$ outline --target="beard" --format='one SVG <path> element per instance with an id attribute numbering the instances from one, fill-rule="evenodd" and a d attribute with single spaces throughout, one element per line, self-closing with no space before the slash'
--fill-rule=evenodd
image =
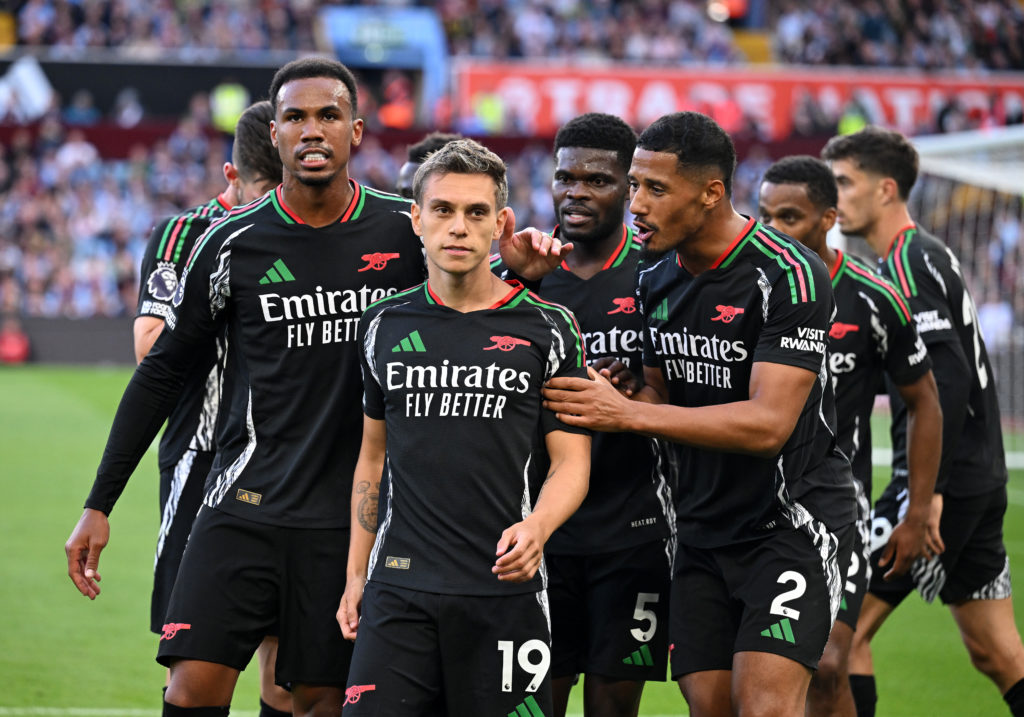
<path id="1" fill-rule="evenodd" d="M 320 187 L 328 185 L 332 182 L 337 174 L 337 172 L 323 173 L 309 173 L 301 172 L 294 175 L 297 181 L 304 186 L 315 187 Z"/>

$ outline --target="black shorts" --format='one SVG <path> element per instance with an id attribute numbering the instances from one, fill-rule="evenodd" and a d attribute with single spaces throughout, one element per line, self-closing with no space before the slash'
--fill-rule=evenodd
<path id="1" fill-rule="evenodd" d="M 734 653 L 746 651 L 765 652 L 787 657 L 814 669 L 823 652 L 839 606 L 841 589 L 837 538 L 816 521 L 810 526 L 773 533 L 761 540 L 713 549 L 702 549 L 680 545 L 677 551 L 671 598 L 670 639 L 672 678 L 677 680 L 688 673 L 707 670 L 731 670 Z"/>
<path id="2" fill-rule="evenodd" d="M 869 525 L 867 520 L 858 520 L 856 524 L 838 533 L 839 541 L 838 563 L 843 580 L 843 592 L 837 619 L 855 631 L 859 615 L 872 573 L 868 543 Z"/>
<path id="3" fill-rule="evenodd" d="M 266 634 L 279 635 L 276 677 L 277 684 L 345 685 L 353 647 L 343 638 L 335 617 L 344 589 L 349 529 L 315 529 L 285 528 L 253 522 L 204 506 L 197 517 L 174 586 L 160 640 L 157 661 L 168 667 L 174 659 L 197 659 L 221 664 L 243 670 Z"/>
<path id="4" fill-rule="evenodd" d="M 558 678 L 582 673 L 599 675 L 619 680 L 665 680 L 668 657 L 668 614 L 671 579 L 670 551 L 675 548 L 667 539 L 648 543 L 613 552 L 590 555 L 546 555 L 549 579 L 548 592 L 551 607 L 552 629 L 552 676 Z"/>
<path id="5" fill-rule="evenodd" d="M 160 495 L 161 519 L 154 564 L 154 581 L 151 602 L 151 631 L 161 635 L 168 603 L 185 547 L 196 515 L 202 503 L 204 492 L 204 484 L 212 464 L 215 453 L 188 449 L 176 464 L 160 471 Z"/>
<path id="6" fill-rule="evenodd" d="M 870 505 L 859 481 L 854 481 L 857 488 L 858 512 L 858 520 L 854 528 L 841 532 L 838 536 L 840 540 L 839 551 L 839 567 L 844 579 L 843 594 L 837 619 L 855 630 L 865 594 L 868 590 L 872 572 L 872 564 L 870 558 L 870 536 L 871 528 Z"/>
<path id="7" fill-rule="evenodd" d="M 384 717 L 426 716 L 475 717 L 485 716 L 542 717 L 552 715 L 550 679 L 550 639 L 545 591 L 505 596 L 474 596 L 444 595 L 405 589 L 373 581 L 366 584 L 344 708 L 345 717 L 372 715 Z"/>
<path id="8" fill-rule="evenodd" d="M 1003 540 L 1002 527 L 1007 505 L 1007 494 L 1005 485 L 984 495 L 965 498 L 944 497 L 940 529 L 945 548 L 941 555 L 930 560 L 918 559 L 906 575 L 887 582 L 881 577 L 885 572 L 876 565 L 893 528 L 905 512 L 909 496 L 904 479 L 894 479 L 879 498 L 873 511 L 871 557 L 874 572 L 869 592 L 895 607 L 916 588 L 925 600 L 931 602 L 938 596 L 944 604 L 954 604 L 976 599 L 1003 599 L 1012 595 L 1008 558 Z"/>

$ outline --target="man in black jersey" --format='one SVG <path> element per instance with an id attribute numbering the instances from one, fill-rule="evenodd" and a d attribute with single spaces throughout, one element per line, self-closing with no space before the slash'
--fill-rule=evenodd
<path id="1" fill-rule="evenodd" d="M 887 567 L 886 576 L 903 575 L 916 558 L 942 552 L 937 523 L 929 524 L 935 478 L 938 468 L 942 421 L 937 391 L 926 350 L 904 299 L 862 259 L 827 246 L 826 235 L 836 221 L 838 195 L 835 180 L 827 164 L 810 156 L 792 156 L 776 162 L 765 172 L 759 192 L 759 218 L 762 223 L 789 235 L 814 251 L 824 262 L 831 275 L 837 310 L 830 329 L 829 366 L 835 391 L 839 446 L 850 459 L 858 485 L 861 509 L 856 540 L 850 552 L 840 554 L 840 567 L 845 578 L 843 601 L 819 667 L 812 678 L 808 695 L 807 714 L 854 717 L 856 711 L 849 676 L 849 653 L 860 607 L 871 573 L 868 535 L 872 469 L 870 420 L 876 388 L 887 375 L 908 407 L 910 468 L 908 511 L 890 535 L 883 560 Z"/>
<path id="2" fill-rule="evenodd" d="M 949 606 L 975 666 L 996 684 L 1014 715 L 1024 715 L 1024 650 L 1014 621 L 1008 561 L 1001 533 L 1005 509 L 1007 476 L 994 380 L 975 310 L 956 257 L 941 242 L 920 228 L 909 215 L 906 202 L 917 176 L 918 156 L 912 145 L 897 132 L 870 127 L 856 133 L 831 139 L 821 154 L 830 164 L 838 185 L 838 220 L 842 232 L 862 236 L 882 259 L 882 271 L 908 303 L 930 357 L 942 408 L 942 451 L 934 504 L 941 511 L 940 534 L 946 550 L 939 556 L 916 562 L 906 577 L 886 582 L 874 575 L 857 624 L 850 664 L 852 675 L 864 675 L 869 688 L 859 714 L 874 714 L 873 667 L 869 642 L 893 610 L 916 587 L 928 601 L 938 597 Z M 908 410 L 898 395 L 890 395 L 893 411 L 893 480 L 877 503 L 873 514 L 872 541 L 883 542 L 905 508 L 908 464 Z"/>
<path id="3" fill-rule="evenodd" d="M 269 88 L 275 115 L 270 132 L 284 165 L 283 183 L 256 202 L 234 210 L 203 233 L 190 255 L 173 301 L 175 312 L 126 389 L 85 511 L 66 546 L 70 576 L 83 595 L 98 595 L 98 558 L 109 537 L 108 515 L 136 464 L 174 404 L 199 348 L 224 333 L 227 347 L 217 450 L 203 503 L 180 566 L 161 639 L 158 660 L 172 669 L 163 714 L 202 717 L 226 714 L 237 677 L 266 633 L 276 628 L 280 639 L 276 682 L 290 687 L 296 714 L 339 715 L 351 648 L 338 632 L 334 616 L 345 578 L 336 568 L 347 556 L 349 515 L 338 495 L 349 496 L 362 423 L 359 408 L 362 388 L 355 343 L 359 315 L 370 303 L 423 280 L 422 245 L 409 223 L 409 203 L 399 197 L 367 188 L 349 177 L 347 160 L 362 136 L 354 77 L 340 62 L 309 57 L 283 66 Z M 510 229 L 501 235 L 512 262 L 527 277 L 559 260 L 560 243 L 533 232 L 510 235 Z"/>
<path id="4" fill-rule="evenodd" d="M 552 620 L 552 682 L 556 715 L 564 715 L 575 675 L 585 672 L 584 711 L 588 717 L 637 715 L 645 679 L 665 680 L 668 653 L 667 622 L 674 521 L 669 473 L 664 454 L 657 440 L 628 433 L 598 435 L 593 438 L 589 492 L 580 509 L 547 541 L 546 552 Z M 635 304 L 635 282 L 642 246 L 623 222 L 629 187 L 627 174 L 636 142 L 636 133 L 618 117 L 593 112 L 571 120 L 558 131 L 554 144 L 555 165 L 552 186 L 558 238 L 572 241 L 576 250 L 541 281 L 538 293 L 571 309 L 581 324 L 589 364 L 598 367 L 622 365 L 640 374 L 643 326 Z"/>
<path id="5" fill-rule="evenodd" d="M 542 715 L 551 713 L 549 633 L 542 558 L 544 543 L 581 503 L 588 486 L 590 436 L 566 425 L 541 408 L 541 386 L 550 376 L 585 376 L 584 347 L 574 316 L 563 307 L 541 300 L 517 282 L 505 283 L 489 271 L 488 253 L 508 217 L 505 165 L 497 156 L 472 140 L 456 140 L 430 156 L 415 175 L 413 225 L 423 238 L 428 262 L 428 281 L 370 306 L 359 324 L 365 389 L 363 438 L 352 496 L 352 534 L 346 591 L 338 609 L 338 622 L 355 647 L 346 696 L 345 715 Z M 551 466 L 532 510 L 530 476 L 538 428 L 543 432 Z M 383 478 L 386 485 L 378 521 L 377 496 Z"/>
<path id="6" fill-rule="evenodd" d="M 413 182 L 416 172 L 430 153 L 436 151 L 452 140 L 460 139 L 461 135 L 449 133 L 432 132 L 416 143 L 410 146 L 407 151 L 407 160 L 400 168 L 396 182 L 396 192 L 407 199 L 413 199 Z"/>
<path id="7" fill-rule="evenodd" d="M 136 359 L 141 362 L 164 327 L 165 317 L 173 315 L 172 299 L 191 249 L 212 221 L 224 216 L 233 206 L 250 203 L 275 187 L 282 177 L 281 159 L 270 138 L 269 124 L 273 119 L 273 107 L 264 100 L 249 107 L 238 119 L 232 150 L 232 161 L 224 163 L 223 172 L 229 186 L 212 201 L 166 220 L 154 227 L 142 261 L 138 309 L 133 328 Z M 151 610 L 151 631 L 162 635 L 167 605 L 191 526 L 202 501 L 204 484 L 214 457 L 214 433 L 220 396 L 222 368 L 217 360 L 217 346 L 212 344 L 203 360 L 197 363 L 187 377 L 181 400 L 171 413 L 159 447 L 161 525 L 156 552 Z M 277 637 L 267 637 L 259 648 L 261 717 L 274 717 L 291 712 L 291 696 L 274 682 Z"/>
<path id="8" fill-rule="evenodd" d="M 632 431 L 672 440 L 680 461 L 676 509 L 678 542 L 671 596 L 670 631 L 672 671 L 694 715 L 761 714 L 802 714 L 811 673 L 821 655 L 840 604 L 841 581 L 837 563 L 838 544 L 852 532 L 857 510 L 850 466 L 835 444 L 833 395 L 826 368 L 826 335 L 834 305 L 828 274 L 822 262 L 806 247 L 735 212 L 729 199 L 736 154 L 727 133 L 705 114 L 687 112 L 664 116 L 641 133 L 630 170 L 631 204 L 639 236 L 653 251 L 672 251 L 639 273 L 638 294 L 644 319 L 644 387 L 629 400 L 606 380 L 554 379 L 547 384 L 546 403 L 565 423 L 609 431 Z"/>

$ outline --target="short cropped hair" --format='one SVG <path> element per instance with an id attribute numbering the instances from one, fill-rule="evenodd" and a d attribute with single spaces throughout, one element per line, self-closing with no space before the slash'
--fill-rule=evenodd
<path id="1" fill-rule="evenodd" d="M 270 102 L 265 100 L 256 103 L 247 108 L 240 117 L 236 125 L 235 137 L 232 148 L 232 162 L 245 182 L 258 179 L 280 182 L 282 178 L 282 162 L 278 151 L 271 141 L 270 124 L 274 117 L 274 111 Z"/>
<path id="2" fill-rule="evenodd" d="M 822 158 L 831 161 L 849 159 L 856 163 L 859 169 L 895 180 L 900 198 L 906 202 L 918 176 L 918 154 L 912 144 L 901 133 L 874 126 L 869 126 L 853 134 L 836 136 L 829 140 L 821 153 Z"/>
<path id="3" fill-rule="evenodd" d="M 628 172 L 637 142 L 637 136 L 634 130 L 619 117 L 603 113 L 587 113 L 576 117 L 562 126 L 555 135 L 554 152 L 564 147 L 575 147 L 614 151 L 619 165 L 624 171 Z"/>
<path id="4" fill-rule="evenodd" d="M 449 142 L 429 156 L 416 172 L 413 182 L 413 194 L 417 203 L 421 204 L 426 183 L 430 176 L 452 174 L 483 174 L 492 178 L 495 183 L 496 208 L 501 211 L 508 203 L 508 187 L 506 165 L 500 157 L 476 141 L 469 139 L 461 139 Z"/>
<path id="5" fill-rule="evenodd" d="M 275 74 L 270 85 L 269 94 L 270 101 L 276 114 L 278 93 L 283 85 L 289 82 L 300 79 L 325 77 L 340 80 L 348 90 L 353 117 L 355 117 L 358 109 L 357 84 L 353 73 L 343 64 L 333 59 L 322 57 L 307 57 L 292 61 L 281 67 Z"/>
<path id="6" fill-rule="evenodd" d="M 422 164 L 426 159 L 428 155 L 438 150 L 448 143 L 455 140 L 462 139 L 462 135 L 458 134 L 437 132 L 432 132 L 419 141 L 408 148 L 407 161 L 416 164 Z"/>
<path id="7" fill-rule="evenodd" d="M 805 184 L 808 198 L 820 210 L 836 208 L 838 204 L 838 190 L 834 176 L 830 168 L 821 160 L 808 155 L 797 155 L 783 158 L 770 166 L 764 175 L 762 181 L 777 184 Z"/>
<path id="8" fill-rule="evenodd" d="M 716 170 L 725 187 L 726 196 L 731 197 L 733 175 L 736 165 L 736 153 L 731 138 L 712 118 L 697 112 L 679 112 L 662 116 L 643 131 L 637 142 L 638 148 L 654 152 L 672 153 L 677 156 L 680 173 L 692 170 Z"/>

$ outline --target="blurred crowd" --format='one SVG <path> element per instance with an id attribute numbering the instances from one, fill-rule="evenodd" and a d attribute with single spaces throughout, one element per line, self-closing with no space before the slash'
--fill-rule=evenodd
<path id="1" fill-rule="evenodd" d="M 172 48 L 187 57 L 192 54 L 198 59 L 209 51 L 234 52 L 277 50 L 311 50 L 315 48 L 313 33 L 318 0 L 200 0 L 196 2 L 183 2 L 172 0 L 25 0 L 17 14 L 19 44 L 53 46 L 61 48 L 119 48 L 130 56 L 142 57 Z"/>
<path id="2" fill-rule="evenodd" d="M 452 55 L 497 58 L 546 58 L 603 59 L 651 64 L 733 63 L 744 60 L 728 23 L 711 20 L 705 0 L 372 0 L 357 3 L 333 0 L 22 0 L 16 14 L 19 43 L 74 48 L 116 47 L 140 57 L 169 49 L 199 59 L 212 51 L 239 53 L 273 50 L 310 51 L 317 48 L 316 15 L 322 5 L 433 6 L 444 23 Z M 776 58 L 781 62 L 822 65 L 905 66 L 938 69 L 1024 69 L 1024 13 L 1016 0 L 852 0 L 842 3 L 825 0 L 748 1 L 748 18 L 763 18 L 764 26 L 750 29 L 768 31 L 774 39 Z"/>
<path id="3" fill-rule="evenodd" d="M 841 3 L 824 0 L 787 0 L 780 4 L 774 27 L 775 52 L 779 60 L 789 63 L 821 65 L 840 65 L 972 70 L 985 68 L 997 70 L 1024 70 L 1024 10 L 1016 0 L 851 0 Z"/>

